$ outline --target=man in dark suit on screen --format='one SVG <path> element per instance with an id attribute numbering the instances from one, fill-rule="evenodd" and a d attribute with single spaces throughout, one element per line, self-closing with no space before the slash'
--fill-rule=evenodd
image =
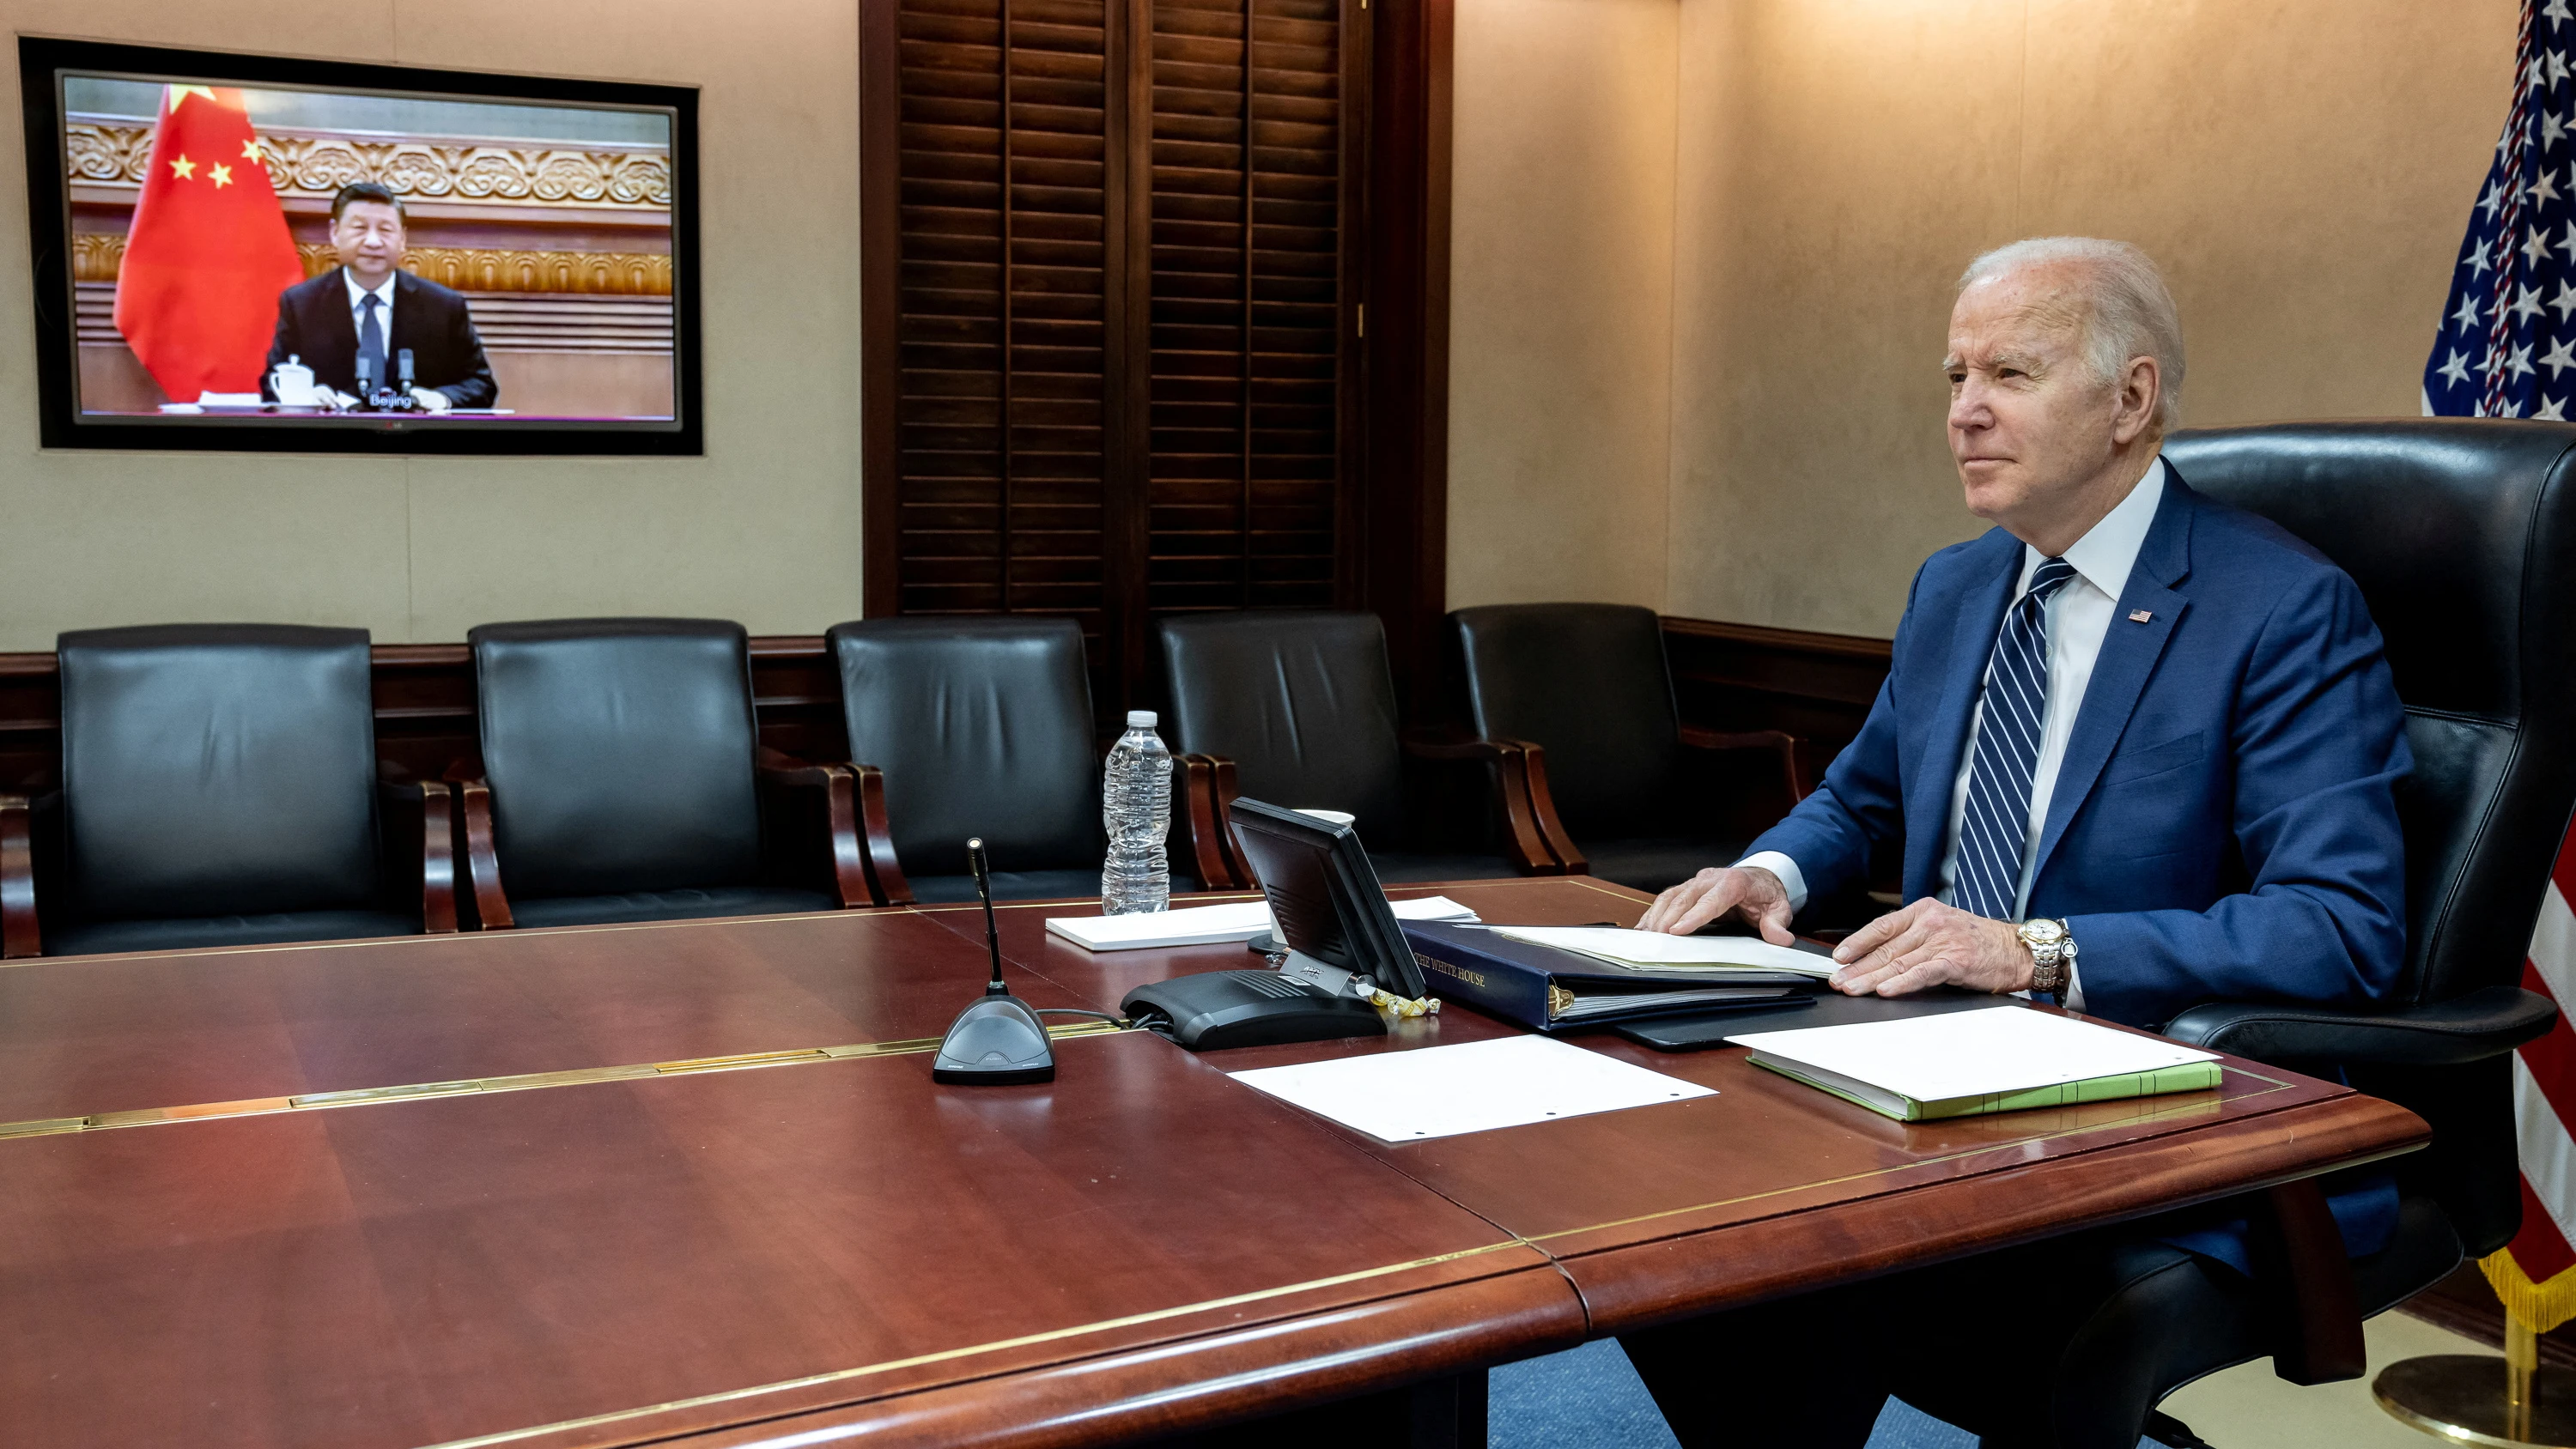
<path id="1" fill-rule="evenodd" d="M 355 395 L 360 357 L 368 358 L 380 386 L 393 385 L 400 375 L 397 360 L 405 349 L 413 353 L 413 400 L 429 411 L 493 407 L 499 393 L 462 294 L 399 269 L 406 247 L 402 204 L 387 187 L 361 181 L 344 187 L 334 197 L 331 236 L 342 265 L 280 294 L 276 334 L 262 379 L 292 359 L 313 370 L 316 385 Z"/>

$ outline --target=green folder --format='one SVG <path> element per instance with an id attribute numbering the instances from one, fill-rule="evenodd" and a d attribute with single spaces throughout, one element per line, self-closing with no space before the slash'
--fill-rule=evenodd
<path id="1" fill-rule="evenodd" d="M 1809 1085 L 1896 1120 L 1913 1122 L 2158 1095 L 2214 1088 L 2220 1083 L 2222 1071 L 2218 1061 L 2190 1062 L 2138 1073 L 2126 1073 L 2009 1091 L 1927 1101 L 1914 1099 L 1831 1071 L 1776 1059 L 1757 1051 L 1748 1055 L 1751 1063 Z"/>

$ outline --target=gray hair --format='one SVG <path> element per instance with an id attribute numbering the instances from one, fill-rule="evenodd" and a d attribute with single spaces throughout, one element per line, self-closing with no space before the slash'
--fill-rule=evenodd
<path id="1" fill-rule="evenodd" d="M 2156 265 L 2141 248 L 2129 243 L 2095 238 L 2062 236 L 2020 240 L 1978 255 L 1960 276 L 1957 290 L 2027 267 L 2069 263 L 2082 275 L 2080 334 L 2090 369 L 2102 386 L 2116 386 L 2129 359 L 2150 355 L 2159 365 L 2160 390 L 2155 425 L 2161 435 L 2176 423 L 2186 368 L 2178 308 Z"/>

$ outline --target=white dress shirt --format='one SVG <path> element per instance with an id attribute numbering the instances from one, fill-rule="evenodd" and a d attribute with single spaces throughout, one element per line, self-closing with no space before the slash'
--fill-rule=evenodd
<path id="1" fill-rule="evenodd" d="M 2051 654 L 2040 753 L 2034 772 L 2022 865 L 2012 920 L 2023 920 L 2036 868 L 2036 852 L 2067 746 L 2120 597 L 2164 495 L 2167 469 L 2159 456 L 2127 497 L 2061 556 L 2077 574 L 2044 605 Z M 1983 708 L 1982 692 L 1972 715 L 1953 786 L 1944 849 L 1935 874 L 1937 899 L 1951 904 L 1960 830 L 1967 802 Z M 1807 893 L 1802 873 L 1794 860 L 1782 852 L 1764 850 L 1737 864 L 1770 869 L 1786 887 L 1793 911 L 1804 907 Z M 2027 543 L 2013 599 L 2018 602 L 2045 557 Z M 2080 980 L 2070 974 L 2067 1005 L 2081 1010 Z"/>
<path id="2" fill-rule="evenodd" d="M 352 315 L 353 337 L 363 340 L 366 309 L 363 299 L 370 294 L 376 296 L 380 303 L 376 313 L 384 344 L 385 374 L 379 381 L 380 385 L 393 386 L 396 373 L 393 363 L 394 350 L 391 342 L 394 293 L 399 271 L 388 275 L 380 286 L 371 290 L 362 288 L 350 270 L 343 265 L 342 273 Z"/>

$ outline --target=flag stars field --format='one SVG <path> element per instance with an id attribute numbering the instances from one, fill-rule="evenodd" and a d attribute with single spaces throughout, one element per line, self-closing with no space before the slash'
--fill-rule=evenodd
<path id="1" fill-rule="evenodd" d="M 181 180 L 192 179 L 195 163 L 183 154 L 173 160 L 170 164 L 173 174 Z"/>
<path id="2" fill-rule="evenodd" d="M 2526 9 L 2512 101 L 2489 171 L 2475 199 L 2437 336 L 2422 373 L 2425 410 L 2434 415 L 2563 419 L 2576 399 L 2576 379 L 2564 375 L 2576 362 L 2576 87 L 2569 86 L 2571 51 L 2576 51 L 2576 7 L 2566 0 Z"/>
<path id="3" fill-rule="evenodd" d="M 217 163 L 210 168 L 210 175 L 213 185 L 219 188 L 231 183 L 230 169 L 225 164 Z"/>

